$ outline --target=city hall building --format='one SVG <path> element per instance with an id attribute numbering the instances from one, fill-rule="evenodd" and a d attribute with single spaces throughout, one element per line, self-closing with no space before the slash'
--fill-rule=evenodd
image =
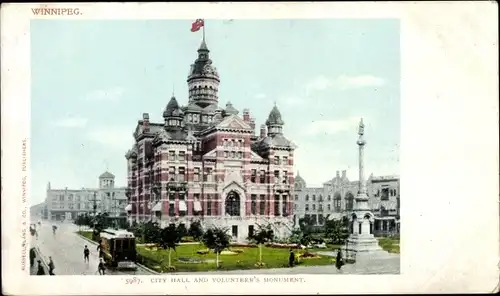
<path id="1" fill-rule="evenodd" d="M 198 50 L 198 56 L 191 68 L 187 80 L 189 91 L 187 104 L 182 107 L 173 95 L 163 111 L 164 122 L 151 122 L 146 112 L 138 122 L 134 133 L 135 143 L 126 154 L 128 170 L 128 204 L 126 208 L 130 222 L 157 221 L 162 226 L 185 224 L 187 228 L 194 221 L 201 221 L 204 228 L 212 226 L 226 227 L 235 241 L 244 241 L 260 225 L 272 224 L 277 236 L 287 236 L 293 228 L 294 176 L 293 169 L 294 145 L 283 134 L 284 121 L 276 105 L 272 108 L 265 124 L 261 126 L 258 136 L 255 131 L 255 122 L 247 108 L 241 114 L 229 101 L 223 109 L 219 105 L 218 93 L 220 77 L 209 56 L 209 51 L 204 40 Z"/>

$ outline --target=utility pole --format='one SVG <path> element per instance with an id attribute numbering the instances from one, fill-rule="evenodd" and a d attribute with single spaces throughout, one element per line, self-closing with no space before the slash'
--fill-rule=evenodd
<path id="1" fill-rule="evenodd" d="M 96 221 L 96 214 L 97 206 L 97 202 L 96 195 L 97 197 L 97 192 L 94 191 L 93 200 L 93 225 L 94 231 L 95 233 Z"/>

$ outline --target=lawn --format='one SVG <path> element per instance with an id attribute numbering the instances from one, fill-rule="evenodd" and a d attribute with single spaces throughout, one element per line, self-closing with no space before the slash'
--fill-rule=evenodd
<path id="1" fill-rule="evenodd" d="M 207 271 L 216 269 L 216 254 L 210 252 L 205 255 L 198 254 L 197 251 L 207 249 L 203 244 L 192 245 L 179 245 L 172 253 L 172 264 L 177 271 Z M 240 254 L 228 255 L 221 254 L 219 257 L 219 270 L 230 270 L 253 269 L 260 268 L 256 265 L 259 260 L 259 247 L 230 247 L 229 250 L 238 250 L 242 251 Z M 137 252 L 142 256 L 148 259 L 149 262 L 144 262 L 148 267 L 158 271 L 168 271 L 168 250 L 156 249 L 151 250 L 143 246 L 137 246 Z M 283 268 L 288 266 L 289 249 L 283 248 L 274 248 L 262 246 L 262 260 L 265 264 L 264 268 Z M 316 256 L 312 258 L 300 258 L 298 265 L 302 266 L 323 265 L 334 264 L 335 260 L 333 257 L 321 256 Z M 203 263 L 184 263 L 178 260 L 186 258 L 204 261 Z M 301 250 L 295 250 L 296 256 L 305 252 Z"/>
<path id="2" fill-rule="evenodd" d="M 216 269 L 216 256 L 213 252 L 203 255 L 196 252 L 207 248 L 202 244 L 182 244 L 177 247 L 176 250 L 171 252 L 171 262 L 177 271 L 208 271 Z M 221 254 L 219 257 L 219 270 L 227 270 L 254 269 L 259 268 L 256 264 L 259 260 L 259 247 L 230 247 L 229 250 L 238 251 L 242 251 L 237 254 L 227 255 Z M 137 245 L 136 247 L 139 262 L 156 271 L 160 272 L 164 272 L 168 271 L 168 250 L 146 247 L 143 245 Z M 288 267 L 289 248 L 274 248 L 262 246 L 262 261 L 266 264 L 262 268 L 279 268 Z M 335 258 L 326 256 L 317 256 L 310 258 L 298 258 L 298 265 L 303 266 L 326 265 L 335 264 Z M 92 240 L 92 232 L 80 231 L 76 233 Z M 198 260 L 204 263 L 183 263 L 188 260 Z M 305 252 L 302 250 L 294 250 L 296 256 Z M 320 249 L 324 251 L 329 249 Z"/>
<path id="3" fill-rule="evenodd" d="M 389 252 L 390 253 L 400 253 L 400 240 L 395 238 L 381 237 L 379 238 L 377 238 L 380 246 L 383 249 Z"/>

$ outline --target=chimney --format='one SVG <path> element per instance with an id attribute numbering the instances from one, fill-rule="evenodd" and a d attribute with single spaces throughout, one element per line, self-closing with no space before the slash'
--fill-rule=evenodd
<path id="1" fill-rule="evenodd" d="M 149 114 L 147 113 L 143 113 L 143 131 L 145 132 L 149 132 Z"/>
<path id="2" fill-rule="evenodd" d="M 266 127 L 263 123 L 260 127 L 260 137 L 261 139 L 266 137 L 267 135 L 266 131 Z"/>
<path id="3" fill-rule="evenodd" d="M 252 134 L 255 134 L 255 118 L 251 117 L 250 120 L 250 125 L 252 129 Z"/>
<path id="4" fill-rule="evenodd" d="M 243 120 L 246 122 L 250 122 L 250 114 L 249 109 L 245 108 L 243 111 Z"/>
<path id="5" fill-rule="evenodd" d="M 49 181 L 47 185 L 47 190 L 51 190 L 51 185 Z"/>
<path id="6" fill-rule="evenodd" d="M 336 171 L 336 177 L 337 179 L 340 178 L 340 172 L 338 171 Z"/>
<path id="7" fill-rule="evenodd" d="M 342 179 L 345 179 L 346 177 L 346 170 L 343 170 L 342 173 Z"/>

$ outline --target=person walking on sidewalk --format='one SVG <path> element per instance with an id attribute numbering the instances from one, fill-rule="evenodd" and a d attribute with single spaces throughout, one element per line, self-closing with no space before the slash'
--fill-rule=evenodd
<path id="1" fill-rule="evenodd" d="M 54 272 L 55 267 L 54 263 L 52 259 L 53 258 L 49 256 L 49 265 L 48 263 L 49 271 L 49 275 L 55 275 Z"/>
<path id="2" fill-rule="evenodd" d="M 84 250 L 84 262 L 89 263 L 89 256 L 90 252 L 87 246 L 88 245 L 85 245 Z"/>
<path id="3" fill-rule="evenodd" d="M 42 264 L 41 260 L 36 261 L 38 262 L 38 266 L 37 275 L 45 275 L 45 272 L 43 267 Z"/>
<path id="4" fill-rule="evenodd" d="M 105 269 L 104 262 L 103 258 L 99 258 L 100 260 L 98 267 L 98 271 L 100 275 L 105 275 Z"/>

